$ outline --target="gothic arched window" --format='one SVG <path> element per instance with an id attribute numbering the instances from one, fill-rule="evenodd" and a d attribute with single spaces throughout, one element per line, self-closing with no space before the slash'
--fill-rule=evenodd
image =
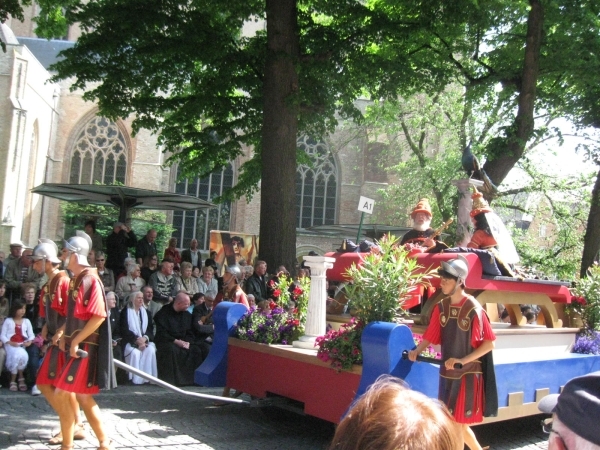
<path id="1" fill-rule="evenodd" d="M 96 116 L 89 121 L 77 137 L 74 145 L 71 158 L 70 179 L 70 184 L 93 184 L 97 182 L 104 184 L 112 184 L 116 182 L 126 184 L 127 165 L 127 148 L 125 137 L 116 123 L 106 118 Z"/>
<path id="2" fill-rule="evenodd" d="M 192 238 L 196 238 L 200 249 L 209 250 L 210 240 L 210 230 L 229 230 L 231 211 L 231 201 L 226 201 L 217 205 L 217 208 L 194 211 L 175 211 L 173 217 L 173 226 L 175 230 L 171 236 L 178 238 L 178 245 L 183 248 L 188 248 Z M 175 184 L 175 193 L 194 196 L 209 201 L 221 195 L 228 188 L 233 187 L 233 168 L 230 164 L 219 172 L 215 172 L 202 179 L 187 179 Z M 181 176 L 178 168 L 177 179 Z"/>
<path id="3" fill-rule="evenodd" d="M 297 140 L 297 147 L 304 151 L 311 160 L 312 165 L 301 164 L 297 166 L 296 181 L 296 195 L 297 227 L 302 228 L 307 228 L 315 225 L 335 224 L 337 192 L 337 170 L 333 156 L 325 142 L 315 140 L 307 136 L 303 136 Z"/>

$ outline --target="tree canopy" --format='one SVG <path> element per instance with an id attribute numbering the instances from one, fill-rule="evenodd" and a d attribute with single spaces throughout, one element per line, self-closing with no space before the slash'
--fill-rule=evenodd
<path id="1" fill-rule="evenodd" d="M 465 117 L 484 105 L 491 111 L 510 111 L 507 119 L 488 141 L 476 141 L 482 131 L 463 127 L 460 145 L 472 142 L 486 157 L 484 169 L 498 185 L 527 150 L 527 143 L 536 136 L 535 115 L 550 114 L 560 106 L 572 110 L 579 104 L 575 87 L 569 103 L 560 100 L 560 94 L 575 84 L 571 73 L 589 74 L 590 60 L 582 43 L 598 38 L 597 5 L 590 0 L 457 0 L 453 1 L 379 0 L 336 2 L 324 0 L 42 0 L 38 35 L 55 36 L 66 23 L 79 23 L 84 34 L 55 67 L 58 79 L 74 79 L 73 89 L 86 89 L 85 98 L 98 102 L 101 113 L 113 118 L 134 115 L 134 129 L 146 128 L 159 134 L 159 142 L 187 176 L 202 176 L 222 167 L 249 146 L 254 150 L 252 158 L 241 166 L 237 185 L 225 196 L 234 197 L 254 194 L 261 183 L 261 255 L 270 265 L 293 264 L 295 249 L 295 180 L 296 141 L 298 134 L 322 135 L 333 130 L 339 117 L 363 120 L 353 101 L 361 95 L 376 99 L 396 99 L 418 92 L 436 93 L 455 83 L 465 88 Z M 259 26 L 256 33 L 243 32 L 253 23 Z M 584 30 L 574 21 L 583 20 Z"/>

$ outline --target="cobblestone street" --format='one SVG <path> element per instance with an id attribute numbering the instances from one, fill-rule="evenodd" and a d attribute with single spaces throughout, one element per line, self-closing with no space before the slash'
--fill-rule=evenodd
<path id="1" fill-rule="evenodd" d="M 332 424 L 313 418 L 274 408 L 264 410 L 243 405 L 213 406 L 212 402 L 175 394 L 154 386 L 122 386 L 117 389 L 97 396 L 107 430 L 117 449 L 154 450 L 160 449 L 201 450 L 283 449 L 290 450 L 326 449 L 333 435 L 334 429 Z M 43 397 L 33 397 L 28 393 L 14 393 L 3 387 L 0 391 L 0 448 L 16 450 L 35 449 L 58 449 L 59 447 L 45 445 L 50 435 L 58 430 L 58 419 Z M 547 436 L 543 434 L 539 425 L 540 415 L 528 418 L 475 427 L 475 432 L 483 445 L 491 445 L 492 450 L 537 449 L 547 449 Z M 97 442 L 86 423 L 88 439 L 76 442 L 75 448 L 97 448 Z M 186 390 L 216 395 L 220 395 L 220 389 L 193 387 Z"/>

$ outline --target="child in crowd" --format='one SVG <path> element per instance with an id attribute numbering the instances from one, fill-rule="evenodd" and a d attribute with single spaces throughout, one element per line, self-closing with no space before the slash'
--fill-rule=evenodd
<path id="1" fill-rule="evenodd" d="M 7 356 L 6 365 L 11 374 L 10 391 L 26 391 L 27 387 L 24 376 L 24 371 L 27 366 L 29 358 L 26 348 L 33 344 L 34 336 L 33 329 L 29 320 L 25 317 L 25 304 L 15 299 L 9 311 L 9 317 L 4 320 L 0 337 L 5 347 Z"/>

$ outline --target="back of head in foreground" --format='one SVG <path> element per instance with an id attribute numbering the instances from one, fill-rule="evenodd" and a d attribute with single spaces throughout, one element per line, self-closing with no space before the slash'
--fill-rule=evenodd
<path id="1" fill-rule="evenodd" d="M 405 449 L 410 450 L 461 450 L 465 447 L 461 430 L 444 405 L 440 402 L 408 388 L 402 380 L 389 376 L 381 376 L 356 402 L 337 428 L 330 450 L 368 450 L 372 449 L 385 450 Z"/>
<path id="2" fill-rule="evenodd" d="M 546 430 L 550 433 L 548 449 L 553 450 L 575 449 L 580 450 L 600 450 L 600 429 L 598 425 L 598 417 L 600 417 L 600 370 L 586 375 L 574 378 L 567 382 L 560 394 L 551 394 L 543 398 L 538 405 L 539 410 L 553 415 L 551 420 L 546 421 Z"/>

